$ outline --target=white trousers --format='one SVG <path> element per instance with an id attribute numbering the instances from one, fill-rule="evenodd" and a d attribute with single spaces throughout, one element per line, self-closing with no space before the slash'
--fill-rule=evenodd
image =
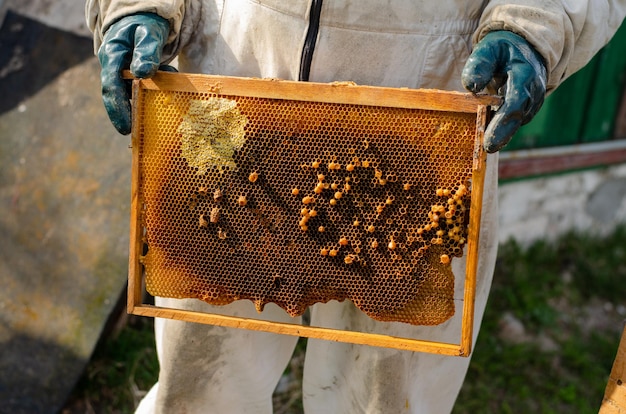
<path id="1" fill-rule="evenodd" d="M 297 341 L 297 337 L 162 319 L 157 319 L 155 323 L 156 343 L 160 366 L 159 380 L 139 405 L 136 413 L 235 414 L 272 414 L 272 394 L 291 356 Z M 449 413 L 461 387 L 469 364 L 469 358 L 455 357 L 309 339 L 307 345 L 303 377 L 303 405 L 306 414 L 409 413 Z M 443 324 L 433 327 L 413 326 L 401 323 L 377 322 L 362 313 L 349 302 L 332 302 L 311 307 L 311 325 L 455 343 L 460 341 L 460 302 L 456 301 L 457 315 Z M 481 226 L 474 323 L 474 344 L 480 327 L 491 283 L 497 250 L 497 155 L 488 158 Z M 301 318 L 292 318 L 276 305 L 268 304 L 262 314 L 258 315 L 250 301 L 239 301 L 223 307 L 210 306 L 198 300 L 184 300 L 157 298 L 157 305 L 162 306 L 286 322 L 299 323 Z M 465 259 L 452 261 L 455 278 L 455 298 L 463 298 Z"/>

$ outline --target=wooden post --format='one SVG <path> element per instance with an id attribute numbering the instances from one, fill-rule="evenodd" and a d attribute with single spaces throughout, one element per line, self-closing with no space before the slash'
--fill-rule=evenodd
<path id="1" fill-rule="evenodd" d="M 621 339 L 605 391 L 604 397 L 598 414 L 611 414 L 626 413 L 626 328 L 625 326 Z"/>

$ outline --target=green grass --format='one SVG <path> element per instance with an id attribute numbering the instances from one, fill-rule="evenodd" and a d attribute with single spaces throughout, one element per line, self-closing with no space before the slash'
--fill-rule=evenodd
<path id="1" fill-rule="evenodd" d="M 554 243 L 538 242 L 525 249 L 511 241 L 500 247 L 493 286 L 477 344 L 463 388 L 457 400 L 454 413 L 597 413 L 620 338 L 626 303 L 626 227 L 620 227 L 607 237 L 597 237 L 573 233 L 563 236 Z M 155 382 L 158 371 L 151 320 L 143 318 L 127 326 L 115 337 L 106 339 L 97 348 L 64 413 L 92 412 L 101 413 L 132 413 L 140 396 Z M 274 398 L 276 411 L 284 413 L 302 413 L 298 378 L 301 374 L 304 347 L 302 339 L 286 374 L 291 379 L 286 392 Z M 506 313 L 523 324 L 525 335 L 517 340 L 502 336 L 502 320 Z"/>
<path id="2" fill-rule="evenodd" d="M 159 369 L 156 354 L 152 319 L 132 317 L 133 323 L 127 325 L 120 331 L 111 337 L 105 339 L 96 347 L 92 358 L 62 414 L 94 413 L 111 414 L 132 413 L 138 402 L 147 390 L 153 385 L 157 378 Z"/>
<path id="3" fill-rule="evenodd" d="M 494 281 L 478 341 L 464 385 L 453 413 L 516 413 L 529 412 L 552 413 L 597 413 L 599 408 L 622 330 L 623 308 L 626 291 L 624 283 L 626 279 L 626 229 L 622 227 L 604 238 L 572 233 L 564 236 L 555 243 L 537 242 L 525 250 L 513 242 L 501 246 Z M 499 322 L 505 312 L 509 312 L 522 322 L 530 339 L 516 344 L 501 338 Z M 540 347 L 540 337 L 550 337 L 554 349 L 545 350 Z M 605 312 L 598 314 L 598 307 Z"/>

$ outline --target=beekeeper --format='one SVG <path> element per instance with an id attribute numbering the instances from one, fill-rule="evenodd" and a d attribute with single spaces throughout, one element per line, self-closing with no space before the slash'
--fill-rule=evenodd
<path id="1" fill-rule="evenodd" d="M 503 148 L 520 125 L 530 120 L 540 107 L 546 94 L 584 65 L 611 38 L 626 14 L 625 1 L 529 0 L 508 1 L 323 0 L 87 0 L 86 5 L 87 24 L 94 33 L 95 47 L 102 66 L 102 91 L 104 104 L 114 126 L 124 135 L 131 131 L 131 117 L 126 85 L 120 78 L 120 71 L 128 66 L 136 77 L 147 77 L 178 55 L 179 71 L 186 72 L 323 82 L 352 81 L 362 85 L 480 91 L 489 84 L 505 96 L 485 135 L 485 148 L 492 154 Z M 141 413 L 272 413 L 271 396 L 297 342 L 295 337 L 158 319 L 155 323 L 160 377 L 138 408 Z M 307 345 L 303 384 L 303 402 L 306 413 L 445 413 L 451 410 L 470 361 L 466 359 L 310 339 Z M 311 310 L 311 324 L 458 343 L 459 325 L 452 320 L 434 328 L 372 321 L 347 301 L 314 305 Z M 474 335 L 475 341 L 490 287 L 497 246 L 496 215 L 497 154 L 489 155 L 481 232 Z M 257 318 L 255 308 L 248 300 L 214 308 L 197 300 L 156 299 L 161 305 Z M 260 317 L 280 321 L 295 322 L 282 309 L 269 305 Z M 464 261 L 455 259 L 453 269 L 458 280 L 463 277 Z"/>

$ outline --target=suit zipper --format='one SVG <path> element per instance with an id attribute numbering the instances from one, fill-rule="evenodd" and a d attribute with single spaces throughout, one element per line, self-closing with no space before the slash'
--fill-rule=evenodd
<path id="1" fill-rule="evenodd" d="M 319 29 L 320 19 L 322 4 L 322 0 L 312 0 L 309 21 L 309 25 L 305 40 L 301 58 L 300 66 L 299 79 L 301 81 L 308 81 L 309 79 L 311 64 L 315 47 Z"/>

